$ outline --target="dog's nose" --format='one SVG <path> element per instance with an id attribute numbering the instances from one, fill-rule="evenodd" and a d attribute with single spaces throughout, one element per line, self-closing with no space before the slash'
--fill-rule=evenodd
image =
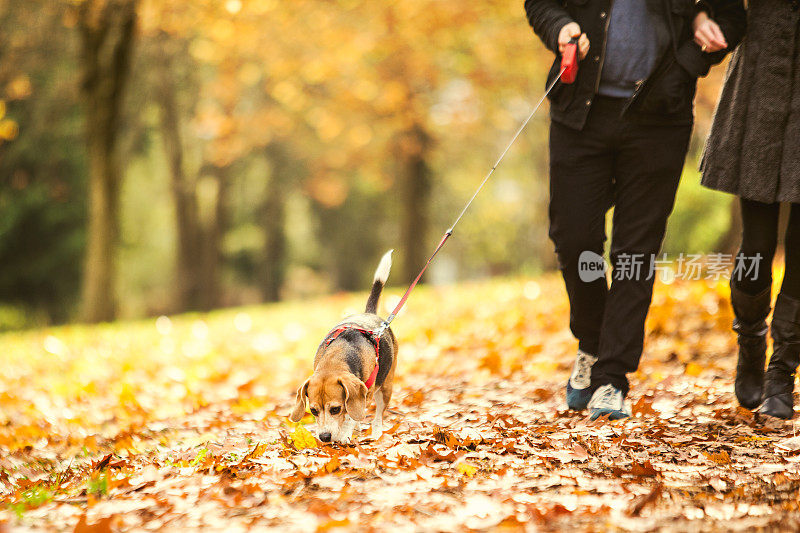
<path id="1" fill-rule="evenodd" d="M 332 437 L 332 436 L 330 432 L 323 432 L 319 434 L 319 436 L 320 440 L 324 442 L 330 442 Z"/>

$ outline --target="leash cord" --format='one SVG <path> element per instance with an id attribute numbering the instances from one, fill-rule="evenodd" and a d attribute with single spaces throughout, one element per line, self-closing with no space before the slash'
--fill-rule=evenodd
<path id="1" fill-rule="evenodd" d="M 389 316 L 382 322 L 380 326 L 374 333 L 375 338 L 379 339 L 399 312 L 406 302 L 410 294 L 418 283 L 430 264 L 453 233 L 456 226 L 460 221 L 482 189 L 506 155 L 519 136 L 532 118 L 536 113 L 567 68 L 562 67 L 560 72 L 555 78 L 546 88 L 544 94 L 530 113 L 520 126 L 513 137 L 475 191 L 454 222 L 446 232 L 436 248 L 419 273 L 406 290 L 403 296 Z"/>

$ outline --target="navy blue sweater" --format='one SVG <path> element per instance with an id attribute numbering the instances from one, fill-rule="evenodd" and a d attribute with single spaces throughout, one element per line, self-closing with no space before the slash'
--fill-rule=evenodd
<path id="1" fill-rule="evenodd" d="M 664 50 L 660 49 L 654 34 L 646 2 L 639 0 L 614 0 L 611 12 L 607 36 L 606 49 L 598 93 L 607 96 L 625 98 L 632 96 L 636 81 L 647 79 Z"/>

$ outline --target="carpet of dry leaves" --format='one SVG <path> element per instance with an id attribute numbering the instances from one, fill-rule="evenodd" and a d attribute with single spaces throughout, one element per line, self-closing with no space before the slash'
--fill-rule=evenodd
<path id="1" fill-rule="evenodd" d="M 567 412 L 562 392 L 576 345 L 566 328 L 568 311 L 560 279 L 549 277 L 419 289 L 393 327 L 400 341 L 400 363 L 385 435 L 370 441 L 367 424 L 352 445 L 320 445 L 305 427 L 287 421 L 297 385 L 309 374 L 316 344 L 342 315 L 361 309 L 364 294 L 94 327 L 78 326 L 0 335 L 0 529 L 99 532 L 124 530 L 305 531 L 621 530 L 625 531 L 792 530 L 800 529 L 800 441 L 793 422 L 765 421 L 737 407 L 731 390 L 735 348 L 725 283 L 689 282 L 658 286 L 648 325 L 648 342 L 641 370 L 632 378 L 633 419 L 621 422 L 588 422 L 584 413 Z M 389 290 L 384 308 L 396 301 L 398 290 Z"/>

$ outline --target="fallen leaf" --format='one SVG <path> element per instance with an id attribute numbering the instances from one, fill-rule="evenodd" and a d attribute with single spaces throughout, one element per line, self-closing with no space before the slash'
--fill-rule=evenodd
<path id="1" fill-rule="evenodd" d="M 646 416 L 657 415 L 658 413 L 653 409 L 652 404 L 653 400 L 652 397 L 642 396 L 637 401 L 632 407 L 632 413 L 636 415 L 641 415 Z"/>
<path id="2" fill-rule="evenodd" d="M 295 449 L 300 450 L 317 447 L 317 442 L 315 437 L 302 424 L 298 424 L 294 431 L 290 435 L 290 439 Z"/>
<path id="3" fill-rule="evenodd" d="M 719 492 L 723 492 L 727 491 L 728 485 L 726 481 L 717 476 L 715 476 L 709 480 L 709 485 L 717 491 Z"/>
<path id="4" fill-rule="evenodd" d="M 730 463 L 731 461 L 730 457 L 727 451 L 723 450 L 717 452 L 702 452 L 707 458 L 720 465 L 725 465 Z"/>
<path id="5" fill-rule="evenodd" d="M 577 443 L 573 445 L 572 450 L 577 460 L 581 461 L 585 461 L 589 458 L 589 454 L 584 447 Z"/>
<path id="6" fill-rule="evenodd" d="M 102 470 L 108 466 L 113 455 L 114 454 L 108 454 L 100 460 L 93 464 L 92 469 L 98 471 Z"/>
<path id="7" fill-rule="evenodd" d="M 473 477 L 477 471 L 478 467 L 465 461 L 461 461 L 456 464 L 456 468 L 458 472 L 469 477 Z"/>
<path id="8" fill-rule="evenodd" d="M 797 452 L 800 448 L 800 436 L 796 436 L 788 439 L 783 440 L 775 444 L 775 448 L 781 451 L 788 452 Z"/>
<path id="9" fill-rule="evenodd" d="M 323 467 L 320 471 L 320 473 L 332 473 L 337 470 L 341 466 L 341 462 L 338 457 L 335 456 L 328 461 Z"/>
<path id="10" fill-rule="evenodd" d="M 114 516 L 103 518 L 92 524 L 87 524 L 86 514 L 83 514 L 80 518 L 73 531 L 73 533 L 112 533 L 112 529 L 111 526 L 114 520 Z"/>
<path id="11" fill-rule="evenodd" d="M 663 485 L 660 483 L 655 483 L 649 493 L 636 499 L 628 510 L 627 514 L 634 517 L 639 516 L 643 509 L 650 504 L 655 504 L 663 490 Z"/>
<path id="12" fill-rule="evenodd" d="M 458 453 L 454 451 L 451 451 L 447 453 L 440 453 L 433 444 L 430 444 L 426 447 L 421 449 L 420 459 L 423 461 L 438 461 L 455 462 L 465 453 Z"/>
<path id="13" fill-rule="evenodd" d="M 316 531 L 320 533 L 326 532 L 335 529 L 344 528 L 348 528 L 351 524 L 350 520 L 346 518 L 342 519 L 336 520 L 331 519 L 326 521 L 317 526 Z"/>
<path id="14" fill-rule="evenodd" d="M 701 375 L 704 369 L 701 365 L 691 362 L 686 365 L 685 370 L 685 374 L 690 376 L 697 377 Z"/>
<path id="15" fill-rule="evenodd" d="M 649 461 L 645 461 L 642 465 L 634 461 L 629 469 L 627 470 L 620 468 L 612 468 L 612 472 L 617 476 L 628 475 L 636 477 L 655 477 L 659 475 L 659 473 L 652 465 Z"/>

